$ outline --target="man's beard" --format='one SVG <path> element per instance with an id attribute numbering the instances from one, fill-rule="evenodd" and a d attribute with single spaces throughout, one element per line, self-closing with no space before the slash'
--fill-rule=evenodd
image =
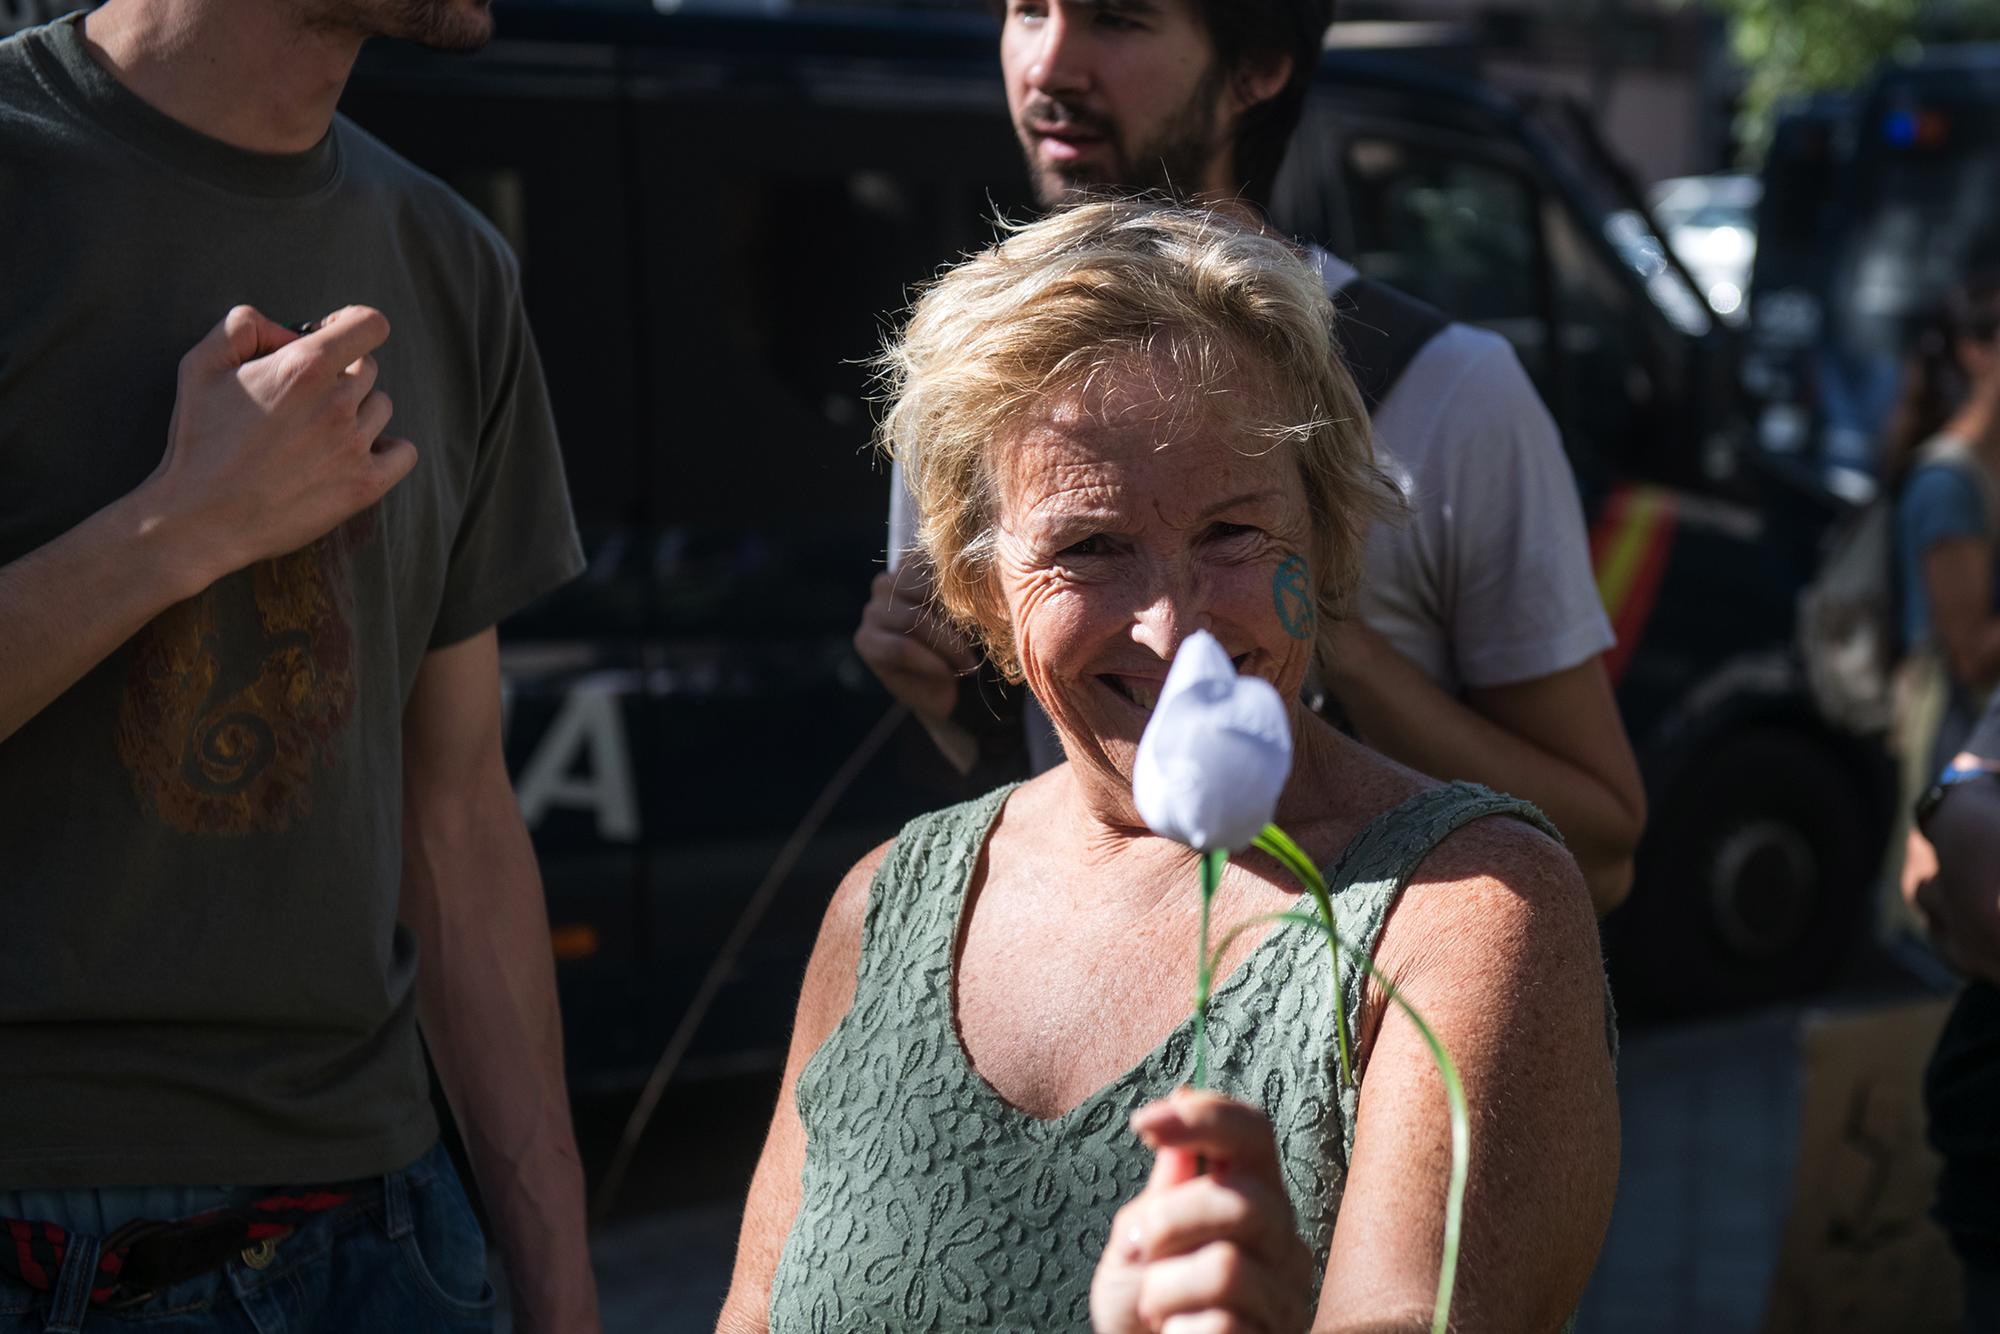
<path id="1" fill-rule="evenodd" d="M 1059 167 L 1030 164 L 1032 189 L 1041 208 L 1049 210 L 1095 195 L 1156 193 L 1184 201 L 1202 188 L 1212 158 L 1219 146 L 1215 142 L 1217 97 L 1223 72 L 1212 66 L 1183 105 L 1150 141 L 1132 152 L 1128 160 L 1119 148 L 1110 123 L 1100 118 L 1070 114 L 1040 115 L 1037 119 L 1054 122 L 1074 121 L 1103 136 L 1113 150 L 1111 161 L 1102 163 L 1079 162 Z M 1063 106 L 1051 98 L 1024 106 L 1024 123 L 1033 109 Z M 1034 142 L 1024 135 L 1024 148 Z"/>
<path id="2" fill-rule="evenodd" d="M 460 53 L 479 50 L 492 36 L 492 16 L 487 0 L 464 5 L 450 0 L 313 0 L 307 5 L 309 25 L 323 29 L 348 32 L 364 37 L 385 37 L 407 40 L 435 50 Z"/>

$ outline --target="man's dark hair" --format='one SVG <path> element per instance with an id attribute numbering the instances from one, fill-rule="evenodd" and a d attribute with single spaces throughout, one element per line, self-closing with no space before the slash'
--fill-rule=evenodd
<path id="1" fill-rule="evenodd" d="M 1310 83 L 1318 65 L 1326 31 L 1334 19 L 1336 0 L 1191 0 L 1214 46 L 1219 69 L 1228 77 L 1236 77 L 1246 66 L 1278 55 L 1290 58 L 1290 74 L 1280 93 L 1243 113 L 1236 128 L 1233 165 L 1248 199 L 1268 208 L 1277 173 L 1290 139 L 1299 122 Z"/>

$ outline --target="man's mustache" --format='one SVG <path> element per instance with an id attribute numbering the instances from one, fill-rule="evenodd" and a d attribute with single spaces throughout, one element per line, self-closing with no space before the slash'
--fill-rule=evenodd
<path id="1" fill-rule="evenodd" d="M 1040 131 L 1068 131 L 1096 137 L 1110 137 L 1112 126 L 1108 118 L 1079 109 L 1057 100 L 1045 97 L 1034 97 L 1023 104 L 1022 120 L 1029 128 Z"/>

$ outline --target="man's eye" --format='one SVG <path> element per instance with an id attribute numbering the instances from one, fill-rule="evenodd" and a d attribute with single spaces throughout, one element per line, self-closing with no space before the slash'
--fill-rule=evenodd
<path id="1" fill-rule="evenodd" d="M 1211 525 L 1208 536 L 1213 540 L 1229 540 L 1255 534 L 1259 530 L 1249 525 L 1218 522 Z"/>

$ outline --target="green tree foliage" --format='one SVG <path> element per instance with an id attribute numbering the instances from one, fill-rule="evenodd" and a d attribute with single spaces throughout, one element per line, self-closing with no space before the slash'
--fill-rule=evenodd
<path id="1" fill-rule="evenodd" d="M 2000 0 L 1800 0 L 1708 0 L 1727 17 L 1731 48 L 1747 77 L 1736 131 L 1747 157 L 1759 160 L 1769 139 L 1775 111 L 1785 99 L 1817 92 L 1856 88 L 1883 59 L 1913 50 L 1925 37 L 2000 37 Z"/>

